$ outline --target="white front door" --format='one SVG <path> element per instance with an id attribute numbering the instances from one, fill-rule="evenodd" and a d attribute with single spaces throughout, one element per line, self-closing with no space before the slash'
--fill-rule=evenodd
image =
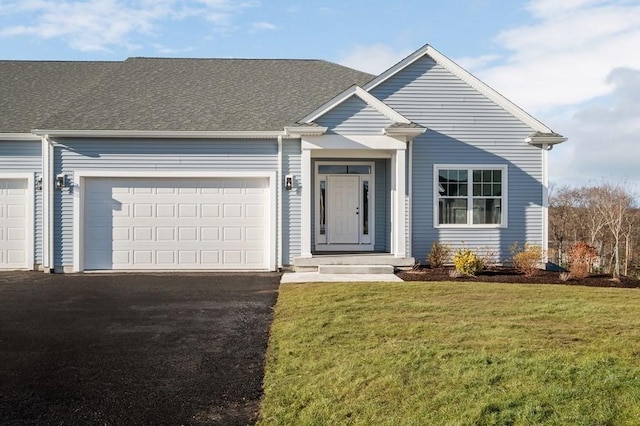
<path id="1" fill-rule="evenodd" d="M 360 176 L 343 175 L 339 176 L 330 176 L 328 179 L 329 186 L 328 197 L 328 237 L 329 243 L 344 244 L 358 244 L 360 232 L 359 229 L 359 222 L 360 198 L 359 194 L 360 180 Z"/>

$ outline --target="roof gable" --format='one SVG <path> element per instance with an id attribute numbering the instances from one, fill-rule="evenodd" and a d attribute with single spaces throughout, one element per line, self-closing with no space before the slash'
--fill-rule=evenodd
<path id="1" fill-rule="evenodd" d="M 425 56 L 429 57 L 448 71 L 514 116 L 537 132 L 548 134 L 553 133 L 552 130 L 505 97 L 461 67 L 431 46 L 427 44 L 378 76 L 373 79 L 363 86 L 363 90 L 371 91 L 389 79 Z"/>
<path id="2" fill-rule="evenodd" d="M 324 104 L 311 113 L 301 119 L 299 123 L 310 123 L 315 121 L 332 110 L 343 104 L 354 97 L 359 99 L 368 106 L 374 109 L 393 123 L 400 123 L 409 124 L 411 121 L 369 93 L 358 86 L 352 86 Z"/>

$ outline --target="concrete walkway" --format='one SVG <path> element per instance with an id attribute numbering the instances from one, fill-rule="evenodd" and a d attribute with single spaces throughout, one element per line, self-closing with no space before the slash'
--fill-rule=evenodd
<path id="1" fill-rule="evenodd" d="M 401 282 L 404 281 L 394 274 L 321 274 L 317 272 L 287 272 L 282 275 L 281 283 L 299 283 L 322 282 Z"/>

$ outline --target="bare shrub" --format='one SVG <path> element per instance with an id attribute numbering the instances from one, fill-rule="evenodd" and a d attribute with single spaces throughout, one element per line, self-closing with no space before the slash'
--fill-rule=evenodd
<path id="1" fill-rule="evenodd" d="M 570 280 L 571 278 L 571 274 L 567 272 L 561 272 L 559 276 L 560 280 L 564 282 L 566 282 Z"/>
<path id="2" fill-rule="evenodd" d="M 449 277 L 455 279 L 456 279 L 461 277 L 465 275 L 455 269 L 451 269 L 450 271 L 449 269 Z"/>
<path id="3" fill-rule="evenodd" d="M 568 251 L 568 257 L 569 269 L 571 276 L 577 279 L 586 278 L 590 273 L 593 262 L 597 259 L 598 255 L 597 250 L 592 246 L 583 241 L 579 241 L 571 246 Z"/>
<path id="4" fill-rule="evenodd" d="M 535 275 L 540 272 L 539 266 L 542 259 L 543 251 L 540 246 L 526 243 L 521 248 L 516 241 L 510 248 L 512 256 L 512 262 L 515 268 L 527 277 Z"/>
<path id="5" fill-rule="evenodd" d="M 451 254 L 451 250 L 449 246 L 440 242 L 434 241 L 432 245 L 431 250 L 428 256 L 428 261 L 431 268 L 440 268 L 444 266 L 449 260 Z"/>

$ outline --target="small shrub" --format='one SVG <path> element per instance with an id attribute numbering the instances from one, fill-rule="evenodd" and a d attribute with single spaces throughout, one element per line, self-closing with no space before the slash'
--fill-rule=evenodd
<path id="1" fill-rule="evenodd" d="M 569 268 L 572 277 L 579 279 L 585 278 L 590 274 L 592 263 L 597 259 L 598 254 L 596 249 L 585 242 L 581 241 L 572 245 L 567 252 Z"/>
<path id="2" fill-rule="evenodd" d="M 435 241 L 434 241 L 432 245 L 431 250 L 428 256 L 428 261 L 431 268 L 439 268 L 443 267 L 450 257 L 451 251 L 450 247 L 448 245 Z"/>
<path id="3" fill-rule="evenodd" d="M 540 272 L 539 265 L 542 260 L 543 251 L 541 247 L 537 245 L 533 245 L 526 243 L 521 248 L 516 241 L 510 248 L 512 256 L 512 262 L 515 268 L 526 276 L 530 277 Z"/>
<path id="4" fill-rule="evenodd" d="M 559 275 L 560 280 L 564 282 L 566 282 L 570 280 L 571 278 L 571 274 L 567 272 L 561 272 Z"/>
<path id="5" fill-rule="evenodd" d="M 453 259 L 455 270 L 462 274 L 467 275 L 474 276 L 484 268 L 483 259 L 469 249 L 460 249 L 454 255 Z"/>

